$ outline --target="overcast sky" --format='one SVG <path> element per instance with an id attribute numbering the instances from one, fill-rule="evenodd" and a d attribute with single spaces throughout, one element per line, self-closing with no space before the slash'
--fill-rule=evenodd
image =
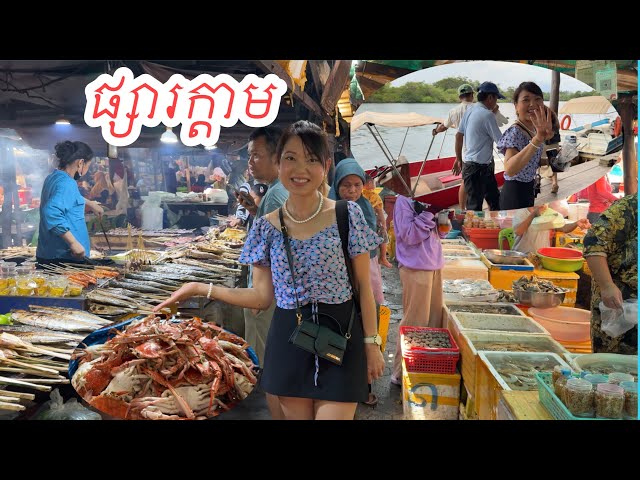
<path id="1" fill-rule="evenodd" d="M 486 81 L 491 81 L 506 89 L 511 86 L 515 87 L 524 81 L 532 81 L 539 85 L 543 92 L 549 92 L 551 84 L 551 70 L 546 68 L 511 62 L 491 61 L 472 61 L 455 63 L 428 68 L 406 75 L 392 82 L 392 86 L 400 86 L 408 82 L 420 82 L 433 83 L 443 78 L 460 76 L 481 82 Z M 586 84 L 567 75 L 560 73 L 560 90 L 569 92 L 582 91 L 592 91 L 593 89 Z"/>

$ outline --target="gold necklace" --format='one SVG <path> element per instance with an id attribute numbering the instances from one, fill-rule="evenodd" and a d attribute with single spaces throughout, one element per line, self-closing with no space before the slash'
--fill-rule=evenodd
<path id="1" fill-rule="evenodd" d="M 323 195 L 319 192 L 317 192 L 320 199 L 319 204 L 317 209 L 311 216 L 307 218 L 302 220 L 298 220 L 293 217 L 287 208 L 288 198 L 283 205 L 283 211 L 291 221 L 297 224 L 300 224 L 308 222 L 317 216 L 321 212 L 323 204 L 324 199 Z"/>

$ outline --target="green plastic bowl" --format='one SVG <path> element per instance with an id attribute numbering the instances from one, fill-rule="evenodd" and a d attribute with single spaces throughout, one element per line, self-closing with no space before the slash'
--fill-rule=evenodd
<path id="1" fill-rule="evenodd" d="M 549 257 L 539 253 L 537 254 L 541 261 L 543 267 L 548 270 L 559 272 L 575 272 L 581 269 L 583 266 L 584 258 L 574 259 L 561 259 Z"/>

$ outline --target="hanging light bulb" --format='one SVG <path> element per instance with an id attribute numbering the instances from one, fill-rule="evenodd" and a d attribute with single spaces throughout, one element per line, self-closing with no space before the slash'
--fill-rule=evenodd
<path id="1" fill-rule="evenodd" d="M 62 114 L 57 119 L 55 123 L 57 125 L 70 125 L 70 123 L 68 119 Z"/>
<path id="2" fill-rule="evenodd" d="M 166 131 L 161 135 L 160 141 L 164 143 L 176 143 L 178 142 L 178 138 L 174 132 L 173 134 L 172 127 L 166 127 Z"/>

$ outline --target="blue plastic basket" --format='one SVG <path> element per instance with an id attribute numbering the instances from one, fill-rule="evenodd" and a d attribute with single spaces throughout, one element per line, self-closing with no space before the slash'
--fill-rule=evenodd
<path id="1" fill-rule="evenodd" d="M 460 234 L 462 232 L 459 230 L 452 230 L 443 238 L 448 239 L 453 239 L 457 238 Z"/>
<path id="2" fill-rule="evenodd" d="M 554 418 L 558 420 L 611 420 L 613 419 L 584 417 L 577 417 L 571 414 L 571 413 L 564 404 L 555 394 L 552 384 L 552 374 L 545 372 L 539 372 L 535 374 L 538 385 L 539 400 Z"/>
<path id="3" fill-rule="evenodd" d="M 82 343 L 87 346 L 102 344 L 115 336 L 117 331 L 121 331 L 133 321 L 143 318 L 145 317 L 142 315 L 127 320 L 117 324 L 108 326 L 94 331 L 85 338 Z M 72 378 L 78 368 L 79 360 L 70 360 L 68 371 L 70 379 Z M 247 354 L 257 368 L 259 365 L 258 357 L 250 346 L 247 350 Z M 181 320 L 173 320 L 177 323 Z"/>

